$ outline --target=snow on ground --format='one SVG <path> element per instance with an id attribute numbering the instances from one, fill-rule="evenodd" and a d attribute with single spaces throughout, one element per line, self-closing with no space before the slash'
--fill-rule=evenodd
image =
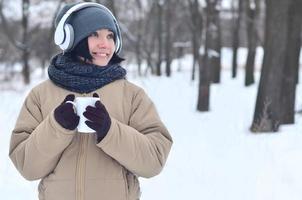
<path id="1" fill-rule="evenodd" d="M 181 200 L 185 199 L 204 200 L 300 200 L 302 195 L 302 163 L 301 159 L 302 145 L 302 115 L 296 115 L 296 125 L 281 126 L 280 133 L 253 134 L 248 131 L 252 121 L 257 91 L 257 84 L 247 88 L 243 86 L 243 71 L 239 69 L 238 78 L 232 80 L 229 68 L 223 70 L 221 84 L 211 85 L 211 99 L 210 112 L 202 113 L 196 111 L 197 93 L 197 81 L 190 81 L 190 57 L 186 57 L 182 62 L 183 66 L 188 66 L 180 72 L 173 72 L 172 78 L 158 77 L 149 77 L 141 78 L 129 73 L 128 78 L 145 89 L 155 103 L 162 119 L 170 131 L 175 141 L 163 172 L 159 175 L 150 179 L 141 179 L 142 200 L 166 199 Z M 8 157 L 8 150 L 10 134 L 23 101 L 30 88 L 41 80 L 36 78 L 33 84 L 15 91 L 11 90 L 1 91 L 0 96 L 1 101 L 0 112 L 0 198 L 13 200 L 28 199 L 37 199 L 37 182 L 29 182 L 22 178 L 12 164 Z M 302 108 L 302 100 L 301 95 L 302 89 L 301 84 L 297 90 L 297 108 Z"/>
<path id="2" fill-rule="evenodd" d="M 174 137 L 174 146 L 163 174 L 153 179 L 143 181 L 143 199 L 174 199 L 237 200 L 257 200 L 301 199 L 302 175 L 301 169 L 302 163 L 300 158 L 302 139 L 302 117 L 297 115 L 297 125 L 282 127 L 280 133 L 252 135 L 248 130 L 252 120 L 256 95 L 256 86 L 249 88 L 243 87 L 243 75 L 237 80 L 230 80 L 230 72 L 224 72 L 223 85 L 215 85 L 211 87 L 211 111 L 207 113 L 199 113 L 195 111 L 197 90 L 197 85 L 189 85 L 186 81 L 182 81 L 178 73 L 179 79 L 175 78 L 172 83 L 165 85 L 166 89 L 159 89 L 156 84 L 160 85 L 164 80 L 159 80 L 147 85 L 154 89 L 150 89 L 152 96 L 159 108 L 160 113 Z M 165 95 L 169 91 L 166 97 L 161 100 L 159 96 Z"/>

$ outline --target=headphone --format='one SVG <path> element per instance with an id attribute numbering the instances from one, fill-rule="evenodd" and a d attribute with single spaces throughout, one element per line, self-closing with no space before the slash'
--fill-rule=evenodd
<path id="1" fill-rule="evenodd" d="M 73 13 L 84 8 L 91 7 L 97 7 L 102 9 L 106 11 L 110 14 L 113 19 L 117 31 L 116 42 L 116 46 L 115 53 L 118 54 L 121 50 L 122 46 L 122 42 L 121 33 L 119 26 L 116 19 L 110 10 L 106 7 L 100 4 L 96 3 L 88 2 L 83 2 L 85 3 L 80 3 L 75 5 L 69 9 L 67 11 L 62 17 L 59 22 L 56 28 L 54 35 L 54 40 L 55 44 L 59 46 L 63 51 L 68 51 L 73 46 L 74 40 L 74 32 L 73 28 L 71 24 L 66 23 L 67 20 L 70 16 Z"/>

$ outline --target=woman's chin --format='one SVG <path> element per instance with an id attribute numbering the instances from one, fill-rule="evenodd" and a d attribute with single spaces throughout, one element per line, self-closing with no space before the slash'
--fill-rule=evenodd
<path id="1" fill-rule="evenodd" d="M 95 65 L 97 65 L 101 67 L 106 66 L 108 63 L 107 59 L 106 61 L 101 61 L 93 60 L 92 64 L 93 63 Z"/>

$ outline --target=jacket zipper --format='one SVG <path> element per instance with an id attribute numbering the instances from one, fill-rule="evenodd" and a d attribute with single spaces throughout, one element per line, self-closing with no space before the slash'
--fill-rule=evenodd
<path id="1" fill-rule="evenodd" d="M 76 175 L 76 200 L 84 200 L 84 196 L 85 178 L 84 167 L 85 169 L 85 151 L 86 137 L 83 137 L 85 136 L 81 134 L 77 135 L 79 136 L 80 144 L 77 162 L 77 165 L 76 170 L 77 168 Z M 83 93 L 82 96 L 87 96 L 87 93 Z"/>
<path id="2" fill-rule="evenodd" d="M 86 135 L 79 134 L 80 146 L 77 162 L 77 166 L 76 181 L 76 200 L 84 200 L 84 196 L 85 178 L 85 159 L 86 157 L 85 152 L 85 148 L 87 144 L 87 137 L 84 136 Z"/>

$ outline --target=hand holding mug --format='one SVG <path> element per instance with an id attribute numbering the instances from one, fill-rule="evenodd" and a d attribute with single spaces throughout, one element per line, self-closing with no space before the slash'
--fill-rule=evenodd
<path id="1" fill-rule="evenodd" d="M 88 120 L 85 121 L 86 125 L 95 131 L 97 136 L 97 141 L 100 142 L 106 135 L 110 128 L 111 124 L 111 119 L 108 112 L 106 108 L 101 102 L 97 93 L 94 93 L 93 96 L 99 99 L 96 101 L 94 106 L 87 106 L 85 111 L 83 114 Z"/>
<path id="2" fill-rule="evenodd" d="M 75 98 L 76 97 L 72 94 L 68 94 L 70 95 L 67 95 L 62 103 L 55 109 L 54 113 L 54 117 L 57 122 L 64 128 L 69 130 L 73 130 L 78 126 L 80 117 L 74 112 L 73 105 L 66 102 L 73 102 Z"/>
<path id="3" fill-rule="evenodd" d="M 77 131 L 83 133 L 91 133 L 96 131 L 90 128 L 90 127 L 86 125 L 85 121 L 87 120 L 83 114 L 85 111 L 87 106 L 94 106 L 96 101 L 100 100 L 99 99 L 98 97 L 77 97 L 73 100 L 75 101 L 67 101 L 66 103 L 68 104 L 75 109 L 76 112 L 79 117 L 79 122 L 77 126 Z"/>

